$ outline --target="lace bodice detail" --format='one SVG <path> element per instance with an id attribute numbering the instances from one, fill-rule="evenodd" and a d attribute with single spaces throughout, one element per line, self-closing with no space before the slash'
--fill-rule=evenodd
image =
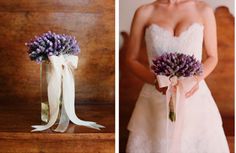
<path id="1" fill-rule="evenodd" d="M 202 57 L 203 36 L 203 33 L 204 27 L 202 24 L 198 23 L 192 23 L 188 28 L 188 29 L 183 32 L 178 36 L 174 36 L 167 30 L 163 28 L 156 24 L 152 24 L 148 27 L 147 28 L 145 33 L 145 37 L 147 49 L 148 59 L 149 57 L 149 62 L 151 65 L 151 61 L 154 57 L 159 56 L 163 53 L 168 52 L 178 52 L 190 55 L 194 55 L 197 59 L 201 61 Z"/>

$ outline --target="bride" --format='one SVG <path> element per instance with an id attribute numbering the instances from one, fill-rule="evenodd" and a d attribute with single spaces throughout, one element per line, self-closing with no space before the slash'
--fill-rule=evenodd
<path id="1" fill-rule="evenodd" d="M 217 54 L 217 47 L 216 24 L 213 10 L 204 2 L 196 0 L 158 0 L 152 3 L 144 5 L 137 9 L 132 24 L 128 50 L 127 55 L 127 65 L 134 74 L 142 80 L 146 82 L 141 91 L 131 118 L 128 127 L 130 132 L 126 150 L 129 153 L 229 153 L 229 149 L 223 129 L 221 117 L 211 93 L 204 80 L 213 71 L 217 64 L 218 59 Z M 177 52 L 190 55 L 194 55 L 197 59 L 201 61 L 203 47 L 206 52 L 208 58 L 203 62 L 203 74 L 195 77 L 194 85 L 185 93 L 185 101 L 179 102 L 185 104 L 185 109 L 182 114 L 184 122 L 181 122 L 181 129 L 178 130 L 178 140 L 173 142 L 170 136 L 173 131 L 176 123 L 172 123 L 166 115 L 167 111 L 165 98 L 166 88 L 160 88 L 153 72 L 140 63 L 138 59 L 140 49 L 143 40 L 145 38 L 149 63 L 151 66 L 153 58 L 167 52 Z"/>

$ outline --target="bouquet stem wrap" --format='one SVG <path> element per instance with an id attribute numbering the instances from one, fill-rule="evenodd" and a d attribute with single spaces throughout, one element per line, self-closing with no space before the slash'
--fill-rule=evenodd
<path id="1" fill-rule="evenodd" d="M 63 132 L 67 129 L 70 120 L 75 124 L 92 128 L 99 130 L 104 127 L 104 126 L 94 123 L 96 122 L 86 121 L 82 120 L 77 117 L 75 111 L 75 86 L 74 81 L 73 70 L 77 68 L 78 58 L 77 56 L 71 55 L 61 55 L 57 56 L 53 55 L 54 56 L 49 56 L 49 60 L 51 64 L 48 81 L 48 99 L 49 103 L 50 117 L 49 122 L 45 125 L 33 125 L 34 130 L 32 130 L 32 132 L 37 131 L 42 131 L 47 129 L 53 126 L 57 119 L 59 112 L 59 110 L 60 100 L 62 96 L 62 105 L 60 118 L 59 123 L 55 130 L 57 132 Z"/>
<path id="2" fill-rule="evenodd" d="M 166 123 L 166 131 L 167 149 L 167 153 L 180 153 L 181 149 L 181 133 L 184 120 L 185 102 L 186 98 L 185 97 L 185 93 L 191 89 L 196 82 L 196 80 L 192 77 L 183 77 L 177 78 L 179 77 L 174 76 L 170 78 L 166 76 L 158 75 L 157 78 L 159 85 L 160 88 L 167 87 L 166 96 L 166 113 L 167 111 L 166 118 L 167 116 Z M 171 121 L 170 120 L 169 121 L 171 113 L 173 115 Z M 174 108 L 170 108 L 170 102 L 171 104 L 172 102 L 171 107 Z"/>

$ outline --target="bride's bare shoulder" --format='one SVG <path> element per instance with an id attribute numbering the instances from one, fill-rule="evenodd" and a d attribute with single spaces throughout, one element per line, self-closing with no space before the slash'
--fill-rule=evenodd
<path id="1" fill-rule="evenodd" d="M 139 6 L 135 12 L 135 14 L 142 15 L 150 15 L 151 13 L 155 8 L 155 7 L 154 3 L 149 3 L 147 4 L 146 4 Z"/>
<path id="2" fill-rule="evenodd" d="M 199 1 L 201 0 L 197 1 L 196 2 L 197 9 L 199 13 L 200 14 L 203 21 L 205 25 L 209 24 L 210 22 L 214 22 L 215 18 L 214 11 L 212 7 L 207 3 L 203 1 Z"/>
<path id="3" fill-rule="evenodd" d="M 152 4 L 154 3 L 148 3 L 150 4 L 145 4 L 137 8 L 136 12 L 135 10 L 134 20 L 140 21 L 141 22 L 145 24 L 146 24 L 147 21 L 148 23 L 148 20 L 150 17 L 152 13 L 155 8 L 156 7 Z"/>
<path id="4" fill-rule="evenodd" d="M 204 16 L 208 16 L 210 14 L 214 13 L 214 11 L 212 7 L 207 3 L 206 2 L 201 0 L 197 0 L 196 3 L 197 8 L 199 11 L 203 16 L 204 18 Z"/>

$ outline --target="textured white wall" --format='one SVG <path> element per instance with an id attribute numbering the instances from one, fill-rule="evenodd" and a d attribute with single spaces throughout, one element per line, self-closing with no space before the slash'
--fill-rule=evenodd
<path id="1" fill-rule="evenodd" d="M 119 0 L 120 6 L 120 31 L 124 31 L 129 32 L 130 28 L 130 26 L 134 13 L 137 8 L 143 4 L 149 3 L 155 1 L 153 0 Z M 229 8 L 230 12 L 234 15 L 234 0 L 205 0 L 208 4 L 212 6 L 212 8 L 217 8 L 219 6 L 225 6 Z"/>

